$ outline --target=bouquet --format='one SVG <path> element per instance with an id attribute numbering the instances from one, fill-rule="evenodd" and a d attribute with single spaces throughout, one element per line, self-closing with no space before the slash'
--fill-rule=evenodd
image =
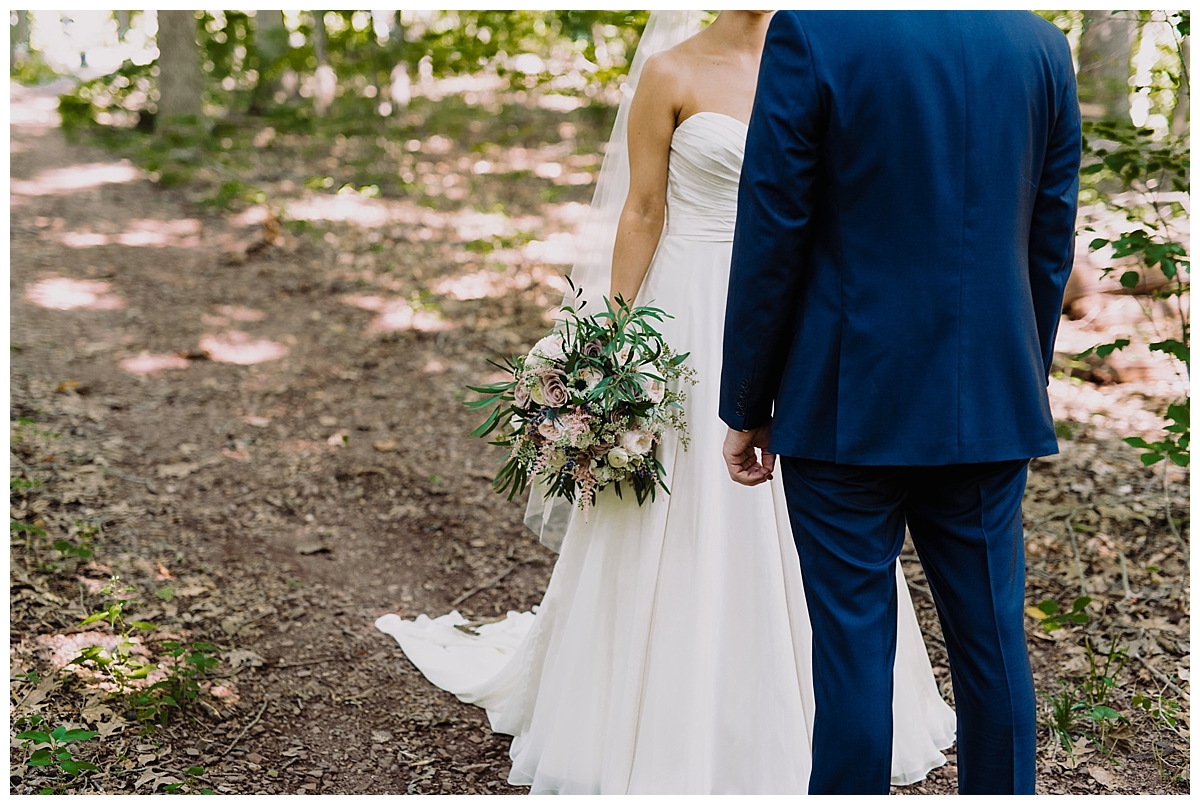
<path id="1" fill-rule="evenodd" d="M 654 306 L 630 307 L 618 296 L 616 309 L 605 299 L 606 310 L 588 317 L 565 305 L 559 324 L 524 356 L 515 356 L 493 365 L 511 375 L 511 379 L 483 387 L 467 387 L 486 397 L 466 404 L 473 409 L 493 409 L 472 435 L 484 437 L 496 430 L 495 444 L 509 449 L 505 463 L 493 481 L 493 487 L 510 500 L 535 476 L 545 485 L 547 498 L 558 495 L 575 504 L 586 515 L 599 491 L 612 483 L 620 497 L 623 482 L 634 489 L 639 505 L 655 496 L 656 487 L 670 494 L 663 478 L 665 471 L 654 452 L 664 433 L 677 430 L 685 450 L 688 443 L 680 379 L 694 384 L 694 370 L 683 365 L 688 355 L 673 352 L 652 324 L 670 316 Z"/>

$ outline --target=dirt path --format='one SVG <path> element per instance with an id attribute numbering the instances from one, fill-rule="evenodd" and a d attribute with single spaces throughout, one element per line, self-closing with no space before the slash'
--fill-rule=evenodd
<path id="1" fill-rule="evenodd" d="M 518 793 L 506 784 L 508 737 L 490 734 L 482 713 L 429 685 L 372 621 L 385 612 L 442 614 L 463 594 L 513 570 L 457 607 L 469 617 L 486 618 L 538 603 L 554 558 L 520 524 L 522 509 L 490 492 L 491 449 L 467 436 L 476 419 L 459 404 L 462 386 L 488 375 L 487 356 L 531 344 L 543 328 L 538 290 L 442 301 L 441 315 L 425 314 L 420 293 L 435 273 L 461 271 L 439 246 L 473 238 L 409 205 L 410 220 L 365 233 L 348 225 L 280 237 L 259 217 L 207 212 L 183 188 L 168 190 L 111 154 L 67 142 L 55 126 L 52 91 L 14 88 L 12 97 L 11 392 L 14 473 L 33 486 L 13 496 L 12 517 L 48 532 L 13 549 L 12 674 L 39 671 L 43 681 L 13 681 L 17 716 L 33 712 L 103 733 L 88 750 L 102 772 L 85 778 L 85 790 L 146 793 L 174 780 L 189 766 L 203 766 L 205 782 L 225 793 Z M 1116 534 L 1147 616 L 1127 602 L 1108 610 L 1169 675 L 1188 658 L 1186 571 L 1160 509 L 1162 477 L 1140 469 L 1130 450 L 1111 441 L 1065 444 L 1064 456 L 1036 464 L 1029 505 L 1041 532 L 1031 531 L 1031 601 L 1075 596 L 1079 563 L 1063 552 L 1062 513 L 1077 511 L 1091 595 L 1118 602 L 1123 579 L 1108 534 Z M 158 625 L 155 637 L 212 641 L 223 653 L 216 687 L 191 714 L 147 735 L 97 693 L 46 669 L 63 661 L 80 619 L 100 605 L 99 586 L 113 573 L 137 588 L 138 616 Z M 1114 791 L 1179 791 L 1161 769 L 1181 760 L 1173 738 L 1159 731 L 1151 753 L 1134 740 Z M 1049 691 L 1082 650 L 1068 640 L 1048 640 L 1030 623 L 1038 690 Z M 940 686 L 949 691 L 944 648 L 918 566 L 906 568 Z M 1047 792 L 1110 790 L 1047 748 L 1039 788 Z M 51 551 L 50 540 L 82 538 L 96 528 L 96 557 L 77 566 Z M 953 793 L 954 762 L 906 793 Z M 394 255 L 404 281 L 362 270 L 380 253 Z M 12 766 L 14 793 L 34 785 L 32 769 Z M 1153 675 L 1139 666 L 1137 684 Z"/>
<path id="2" fill-rule="evenodd" d="M 230 685 L 239 700 L 208 723 L 181 723 L 142 739 L 133 724 L 114 733 L 105 749 L 131 757 L 152 743 L 154 759 L 133 768 L 155 772 L 202 764 L 209 779 L 224 791 L 356 793 L 515 791 L 505 784 L 508 738 L 489 734 L 482 713 L 427 685 L 372 620 L 385 612 L 443 612 L 458 594 L 520 561 L 501 588 L 475 594 L 463 609 L 484 616 L 535 603 L 549 573 L 549 555 L 522 529 L 519 510 L 490 493 L 479 447 L 465 436 L 473 424 L 451 391 L 485 366 L 445 339 L 411 330 L 386 340 L 364 336 L 371 314 L 343 304 L 321 269 L 338 255 L 288 243 L 231 266 L 223 255 L 231 244 L 253 241 L 258 232 L 203 213 L 110 155 L 66 142 L 52 120 L 53 96 L 45 91 L 14 90 L 11 322 L 13 417 L 31 417 L 29 466 L 82 482 L 72 505 L 40 512 L 51 533 L 67 533 L 79 518 L 103 524 L 97 557 L 77 575 L 102 580 L 113 570 L 154 604 L 138 616 L 230 651 L 252 652 Z M 47 608 L 52 624 L 68 632 L 99 595 L 77 605 Z M 265 703 L 261 719 L 230 755 L 222 754 Z M 52 456 L 33 446 L 42 428 L 57 433 Z M 104 790 L 131 790 L 141 772 L 105 783 Z M 32 634 L 14 626 L 23 649 L 44 648 Z M 169 585 L 177 594 L 167 603 L 153 594 Z"/>

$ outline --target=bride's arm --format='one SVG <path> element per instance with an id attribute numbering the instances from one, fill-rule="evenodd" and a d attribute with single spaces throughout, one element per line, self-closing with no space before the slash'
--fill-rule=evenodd
<path id="1" fill-rule="evenodd" d="M 630 189 L 620 217 L 614 247 L 610 295 L 614 301 L 619 294 L 630 305 L 638 293 L 661 237 L 665 219 L 669 151 L 678 113 L 678 75 L 663 54 L 658 54 L 647 61 L 629 112 L 628 134 Z"/>

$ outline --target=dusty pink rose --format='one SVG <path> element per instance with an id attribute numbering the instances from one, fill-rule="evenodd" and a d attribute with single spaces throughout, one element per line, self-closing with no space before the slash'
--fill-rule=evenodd
<path id="1" fill-rule="evenodd" d="M 599 339 L 593 339 L 584 344 L 581 350 L 583 355 L 589 357 L 599 357 L 602 351 L 602 345 Z"/>
<path id="2" fill-rule="evenodd" d="M 539 384 L 545 404 L 554 408 L 564 407 L 569 401 L 569 394 L 562 375 L 556 372 L 545 372 L 539 378 Z"/>
<path id="3" fill-rule="evenodd" d="M 540 423 L 537 429 L 538 433 L 544 438 L 550 441 L 557 441 L 567 430 L 566 426 L 560 421 L 555 419 L 547 419 Z"/>
<path id="4" fill-rule="evenodd" d="M 523 409 L 528 407 L 530 402 L 530 392 L 526 382 L 524 376 L 518 378 L 517 384 L 514 390 L 514 401 L 517 407 Z"/>

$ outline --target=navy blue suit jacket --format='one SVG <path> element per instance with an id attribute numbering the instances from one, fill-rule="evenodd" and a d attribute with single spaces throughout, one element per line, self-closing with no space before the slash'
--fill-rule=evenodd
<path id="1" fill-rule="evenodd" d="M 720 414 L 729 427 L 744 431 L 772 422 L 771 448 L 782 455 L 861 465 L 934 465 L 995 461 L 1051 454 L 1058 450 L 1046 391 L 1063 291 L 1072 265 L 1081 140 L 1074 72 L 1067 39 L 1051 24 L 1028 12 L 777 12 L 767 34 L 742 171 L 726 316 Z"/>

